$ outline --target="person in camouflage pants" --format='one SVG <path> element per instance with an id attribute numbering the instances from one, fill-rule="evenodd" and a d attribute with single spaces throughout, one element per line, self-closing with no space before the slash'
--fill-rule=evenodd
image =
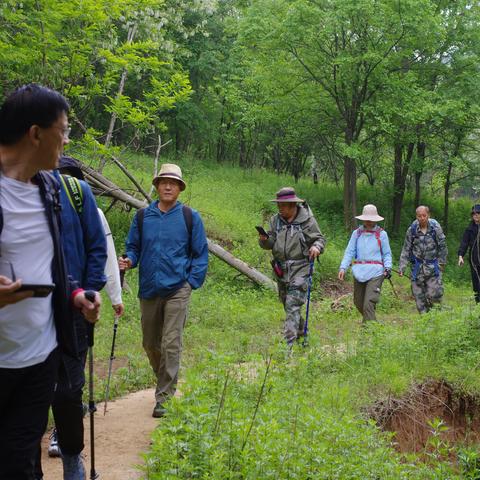
<path id="1" fill-rule="evenodd" d="M 399 271 L 402 276 L 409 262 L 411 266 L 411 280 L 412 292 L 415 298 L 417 309 L 421 314 L 429 311 L 433 305 L 441 302 L 443 295 L 442 272 L 446 263 L 447 255 L 447 248 L 445 236 L 439 223 L 435 220 L 430 218 L 429 208 L 425 206 L 419 206 L 416 210 L 416 219 L 410 226 L 407 231 L 399 262 Z"/>
<path id="2" fill-rule="evenodd" d="M 323 253 L 326 242 L 310 209 L 303 201 L 297 197 L 293 188 L 285 187 L 277 192 L 276 197 L 273 201 L 277 203 L 279 212 L 271 218 L 268 235 L 259 234 L 259 244 L 263 249 L 272 250 L 273 258 L 272 265 L 273 265 L 279 293 L 286 315 L 284 334 L 287 344 L 292 345 L 295 340 L 303 334 L 303 320 L 301 316 L 301 309 L 306 300 L 308 285 L 309 261 L 313 260 Z"/>

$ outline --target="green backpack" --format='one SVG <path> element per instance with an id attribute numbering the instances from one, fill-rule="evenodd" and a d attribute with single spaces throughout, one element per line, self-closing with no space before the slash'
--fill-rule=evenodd
<path id="1" fill-rule="evenodd" d="M 83 211 L 83 191 L 81 187 L 80 181 L 75 177 L 64 174 L 60 174 L 60 180 L 70 203 L 79 216 Z"/>

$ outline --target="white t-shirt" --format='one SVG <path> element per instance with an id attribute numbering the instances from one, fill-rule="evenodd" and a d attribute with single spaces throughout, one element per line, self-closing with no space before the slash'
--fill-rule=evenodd
<path id="1" fill-rule="evenodd" d="M 9 178 L 2 175 L 0 179 L 0 203 L 3 214 L 3 229 L 0 235 L 0 262 L 1 274 L 6 275 L 7 260 L 13 265 L 17 279 L 22 279 L 23 283 L 32 283 L 47 284 L 52 283 L 53 242 L 43 204 L 38 186 Z M 57 345 L 56 332 L 53 318 L 52 293 L 44 298 L 29 298 L 14 304 L 0 308 L 0 368 L 19 368 L 31 366 L 43 362 Z"/>
<path id="2" fill-rule="evenodd" d="M 107 278 L 105 289 L 112 305 L 117 305 L 122 303 L 122 300 L 119 270 L 118 266 L 117 257 L 111 231 L 106 218 L 102 210 L 98 208 L 98 212 L 105 232 L 107 245 L 107 259 L 105 269 L 105 274 Z"/>

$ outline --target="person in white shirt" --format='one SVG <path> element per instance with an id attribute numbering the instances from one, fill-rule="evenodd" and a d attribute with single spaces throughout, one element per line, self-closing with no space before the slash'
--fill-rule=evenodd
<path id="1" fill-rule="evenodd" d="M 95 292 L 93 303 L 86 298 L 86 293 L 68 278 L 61 243 L 58 217 L 60 209 L 58 183 L 46 170 L 54 169 L 68 139 L 68 102 L 57 92 L 35 84 L 30 84 L 20 88 L 8 96 L 0 107 L 0 385 L 0 436 L 2 443 L 0 450 L 0 479 L 34 480 L 34 465 L 37 449 L 48 420 L 48 409 L 52 401 L 60 351 L 73 356 L 77 355 L 71 315 L 72 307 L 79 308 L 89 322 L 94 323 L 99 317 L 100 297 Z M 50 285 L 51 293 L 47 287 L 37 289 L 30 284 Z M 40 298 L 33 296 L 36 292 L 47 296 Z"/>

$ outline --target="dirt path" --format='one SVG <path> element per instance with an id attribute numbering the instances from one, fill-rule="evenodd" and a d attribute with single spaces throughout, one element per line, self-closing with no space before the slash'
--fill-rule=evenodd
<path id="1" fill-rule="evenodd" d="M 159 420 L 152 418 L 151 414 L 154 404 L 154 388 L 133 393 L 125 397 L 109 403 L 106 416 L 103 415 L 103 403 L 97 405 L 98 410 L 95 416 L 95 466 L 101 480 L 136 480 L 141 478 L 142 474 L 135 466 L 144 463 L 141 454 L 149 450 L 151 432 L 155 429 Z M 61 480 L 63 476 L 62 463 L 59 458 L 49 458 L 47 452 L 49 431 L 42 440 L 42 462 L 45 480 Z M 87 478 L 89 478 L 90 467 L 89 419 L 87 415 L 85 419 L 85 447 L 84 451 L 87 471 Z"/>

